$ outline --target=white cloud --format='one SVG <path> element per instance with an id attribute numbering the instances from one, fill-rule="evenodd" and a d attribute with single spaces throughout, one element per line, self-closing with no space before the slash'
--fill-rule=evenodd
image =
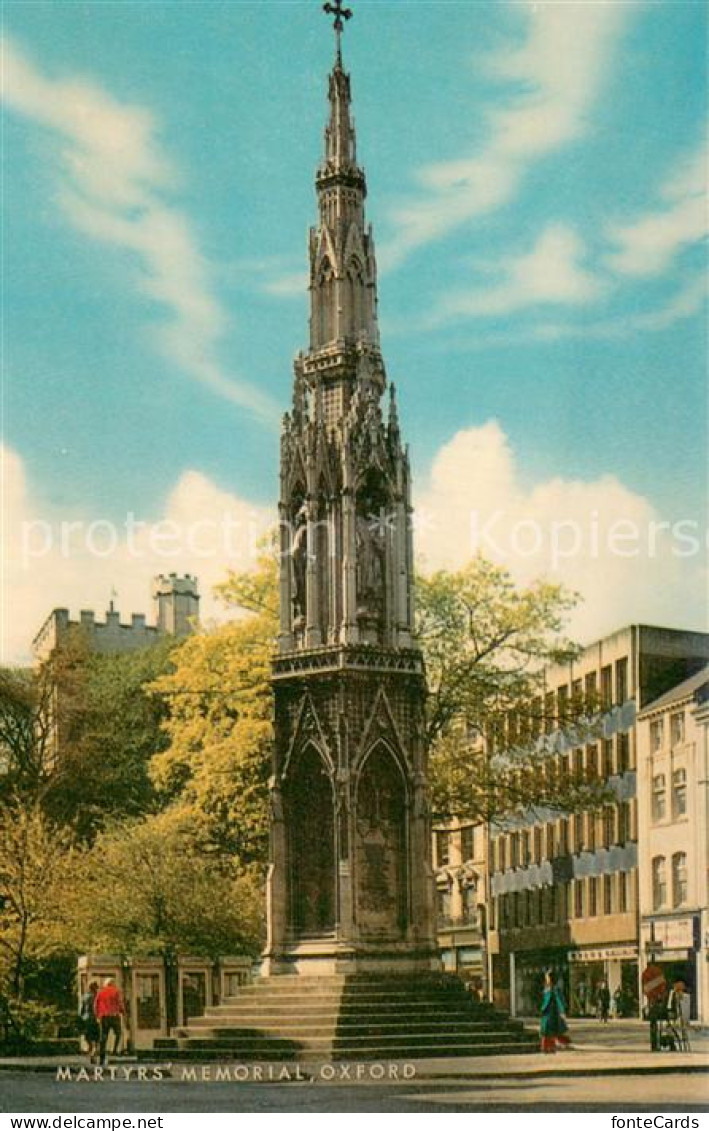
<path id="1" fill-rule="evenodd" d="M 157 345 L 185 372 L 226 399 L 272 424 L 279 416 L 269 397 L 235 375 L 224 370 L 216 354 L 229 319 L 212 287 L 212 266 L 203 254 L 188 217 L 168 201 L 168 194 L 176 184 L 176 172 L 159 145 L 156 120 L 144 107 L 122 104 L 92 81 L 50 78 L 33 65 L 11 41 L 3 40 L 3 98 L 7 107 L 48 131 L 54 145 L 59 205 L 73 226 L 92 239 L 124 249 L 133 254 L 138 288 L 167 313 L 167 321 L 157 328 Z"/>
<path id="2" fill-rule="evenodd" d="M 496 268 L 503 276 L 503 281 L 464 292 L 452 293 L 442 298 L 437 320 L 463 315 L 472 316 L 496 316 L 532 306 L 547 305 L 578 305 L 598 298 L 604 288 L 602 282 L 582 265 L 586 250 L 582 240 L 572 228 L 558 222 L 548 226 L 539 236 L 532 250 L 520 256 L 502 257 Z"/>
<path id="3" fill-rule="evenodd" d="M 561 581 L 585 597 L 570 626 L 577 639 L 588 642 L 632 621 L 700 628 L 706 623 L 708 590 L 705 560 L 690 542 L 702 535 L 692 526 L 667 530 L 651 502 L 609 474 L 592 481 L 555 478 L 536 484 L 524 483 L 510 441 L 496 422 L 460 431 L 443 445 L 416 496 L 416 547 L 427 568 L 457 568 L 478 550 L 507 567 L 519 584 L 544 576 Z M 0 627 L 3 663 L 27 660 L 31 640 L 52 607 L 68 607 L 75 617 L 81 608 L 105 609 L 113 586 L 119 594 L 117 603 L 127 621 L 130 612 L 147 610 L 150 579 L 159 572 L 191 572 L 199 577 L 204 620 L 225 615 L 209 593 L 230 567 L 242 571 L 253 566 L 261 537 L 277 523 L 276 509 L 259 506 L 220 488 L 199 470 L 185 470 L 166 500 L 161 515 L 121 523 L 114 532 L 94 514 L 72 514 L 73 527 L 62 536 L 61 515 L 32 495 L 21 458 L 11 450 L 0 448 L 3 461 L 2 617 Z"/>
<path id="4" fill-rule="evenodd" d="M 708 184 L 707 149 L 703 143 L 699 150 L 685 158 L 667 179 L 660 190 L 661 203 L 657 208 L 636 218 L 630 223 L 608 225 L 607 236 L 618 248 L 606 258 L 609 266 L 620 274 L 638 277 L 656 276 L 667 270 L 681 251 L 705 238 L 709 232 L 709 211 L 706 198 Z"/>
<path id="5" fill-rule="evenodd" d="M 115 586 L 123 619 L 129 621 L 131 612 L 145 612 L 149 605 L 150 580 L 158 573 L 191 572 L 199 577 L 203 620 L 224 617 L 224 611 L 211 596 L 212 587 L 224 578 L 228 569 L 250 569 L 257 557 L 260 539 L 276 522 L 276 513 L 217 487 L 207 476 L 193 469 L 184 472 L 167 498 L 161 516 L 128 515 L 118 523 L 109 523 L 96 514 L 63 514 L 33 495 L 27 483 L 23 462 L 17 453 L 0 445 L 2 464 L 2 583 L 0 627 L 0 662 L 27 662 L 32 638 L 53 607 L 68 607 L 75 618 L 81 608 L 93 608 L 100 617 Z"/>
<path id="6" fill-rule="evenodd" d="M 567 4 L 526 4 L 527 36 L 520 46 L 501 51 L 488 62 L 492 77 L 509 86 L 506 105 L 488 109 L 485 115 L 489 140 L 474 153 L 426 167 L 417 176 L 425 191 L 416 199 L 403 202 L 391 214 L 397 231 L 391 243 L 382 249 L 381 261 L 393 266 L 414 249 L 440 237 L 475 216 L 491 212 L 507 203 L 517 193 L 529 165 L 578 137 L 588 129 L 589 112 L 610 61 L 615 42 L 631 9 L 630 5 L 589 3 Z M 465 124 L 467 115 L 460 113 L 459 120 Z"/>
<path id="7" fill-rule="evenodd" d="M 707 577 L 704 558 L 697 553 L 685 557 L 675 556 L 692 548 L 686 539 L 699 535 L 692 527 L 681 527 L 674 532 L 655 526 L 662 520 L 649 500 L 633 491 L 611 474 L 589 482 L 557 478 L 535 485 L 523 483 L 511 444 L 496 422 L 458 432 L 439 452 L 428 478 L 416 495 L 419 530 L 416 544 L 427 568 L 459 567 L 477 550 L 508 568 L 518 583 L 528 583 L 542 575 L 562 582 L 585 598 L 575 613 L 570 627 L 577 639 L 588 642 L 630 622 L 645 622 L 702 628 L 707 622 Z"/>
<path id="8" fill-rule="evenodd" d="M 672 298 L 659 306 L 642 312 L 600 320 L 592 323 L 566 324 L 542 323 L 526 335 L 538 340 L 551 341 L 574 337 L 592 339 L 623 339 L 634 333 L 651 333 L 664 331 L 678 322 L 692 317 L 703 309 L 707 298 L 708 282 L 705 274 L 688 281 Z"/>
<path id="9" fill-rule="evenodd" d="M 264 292 L 281 297 L 296 297 L 301 298 L 307 291 L 309 284 L 309 277 L 306 271 L 297 271 L 275 277 L 263 285 Z"/>

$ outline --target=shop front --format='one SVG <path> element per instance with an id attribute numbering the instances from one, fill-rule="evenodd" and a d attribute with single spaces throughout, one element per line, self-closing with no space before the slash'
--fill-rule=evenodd
<path id="1" fill-rule="evenodd" d="M 569 976 L 569 1014 L 576 1017 L 595 1016 L 598 1010 L 599 991 L 603 982 L 607 984 L 611 997 L 611 1008 L 613 1015 L 620 1017 L 639 1017 L 638 978 L 638 949 L 633 943 L 616 946 L 576 948 L 567 952 Z"/>
<path id="2" fill-rule="evenodd" d="M 510 971 L 510 1011 L 513 1016 L 530 1017 L 537 1016 L 541 1006 L 544 984 L 544 976 L 547 969 L 552 971 L 557 985 L 561 990 L 566 1001 L 568 1001 L 569 975 L 567 952 L 564 948 L 542 948 L 534 950 L 515 952 L 509 955 Z"/>
<path id="3" fill-rule="evenodd" d="M 699 915 L 668 917 L 647 917 L 641 925 L 642 946 L 646 964 L 658 965 L 664 975 L 668 991 L 679 981 L 683 982 L 690 999 L 690 1020 L 696 1020 L 700 1017 L 703 1003 L 699 1000 L 700 990 L 697 974 L 701 940 Z"/>

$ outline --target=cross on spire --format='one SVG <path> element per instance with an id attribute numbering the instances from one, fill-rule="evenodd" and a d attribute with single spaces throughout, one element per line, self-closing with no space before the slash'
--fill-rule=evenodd
<path id="1" fill-rule="evenodd" d="M 353 14 L 352 10 L 348 8 L 344 8 L 342 0 L 335 0 L 334 4 L 329 2 L 323 5 L 323 12 L 334 17 L 333 25 L 336 37 L 337 53 L 337 58 L 339 62 L 341 58 L 341 35 L 344 28 L 343 20 L 346 21 L 352 18 Z"/>

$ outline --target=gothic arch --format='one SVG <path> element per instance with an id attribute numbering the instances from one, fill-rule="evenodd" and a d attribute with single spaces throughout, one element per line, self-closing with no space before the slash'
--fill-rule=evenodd
<path id="1" fill-rule="evenodd" d="M 366 328 L 365 287 L 363 267 L 359 259 L 354 255 L 348 263 L 346 274 L 346 309 L 348 313 L 348 319 L 347 332 L 349 336 L 355 337 Z"/>
<path id="2" fill-rule="evenodd" d="M 358 912 L 358 924 L 363 936 L 375 939 L 399 939 L 405 936 L 408 923 L 408 868 L 407 821 L 408 793 L 406 777 L 399 760 L 388 743 L 380 738 L 367 752 L 362 760 L 356 782 L 355 799 L 355 880 L 357 892 L 355 902 Z"/>
<path id="3" fill-rule="evenodd" d="M 333 340 L 335 336 L 335 317 L 336 307 L 335 284 L 335 275 L 331 260 L 326 253 L 319 262 L 316 278 L 316 286 L 319 298 L 318 307 L 318 338 L 321 345 Z"/>
<path id="4" fill-rule="evenodd" d="M 289 838 L 288 848 L 289 914 L 290 929 L 295 937 L 308 937 L 331 934 L 336 922 L 335 804 L 333 783 L 326 759 L 316 744 L 310 740 L 296 754 L 289 765 L 283 792 Z"/>

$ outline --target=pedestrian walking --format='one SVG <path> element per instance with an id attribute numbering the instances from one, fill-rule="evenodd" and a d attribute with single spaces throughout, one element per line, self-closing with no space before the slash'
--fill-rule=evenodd
<path id="1" fill-rule="evenodd" d="M 114 1037 L 113 1048 L 113 1054 L 116 1055 L 120 1047 L 122 1035 L 122 1022 L 125 1015 L 125 1006 L 122 995 L 115 982 L 115 978 L 109 977 L 104 980 L 103 986 L 97 993 L 94 1006 L 95 1014 L 100 1026 L 100 1062 L 103 1066 L 107 1061 L 108 1043 L 108 1037 L 112 1032 Z"/>
<path id="2" fill-rule="evenodd" d="M 555 983 L 552 971 L 547 971 L 545 975 L 540 1024 L 541 1050 L 545 1053 L 555 1053 L 557 1045 L 567 1049 L 570 1045 L 566 1020 L 566 1008 L 563 996 L 559 988 Z"/>
<path id="3" fill-rule="evenodd" d="M 607 1023 L 609 1019 L 609 1015 L 611 999 L 610 991 L 607 982 L 602 980 L 599 987 L 597 997 L 597 1015 L 599 1020 L 603 1023 Z"/>
<path id="4" fill-rule="evenodd" d="M 86 991 L 82 994 L 79 1012 L 79 1020 L 82 1034 L 86 1043 L 91 1065 L 95 1063 L 98 1057 L 100 1041 L 100 1026 L 95 1011 L 95 999 L 100 986 L 93 980 L 88 986 Z"/>

